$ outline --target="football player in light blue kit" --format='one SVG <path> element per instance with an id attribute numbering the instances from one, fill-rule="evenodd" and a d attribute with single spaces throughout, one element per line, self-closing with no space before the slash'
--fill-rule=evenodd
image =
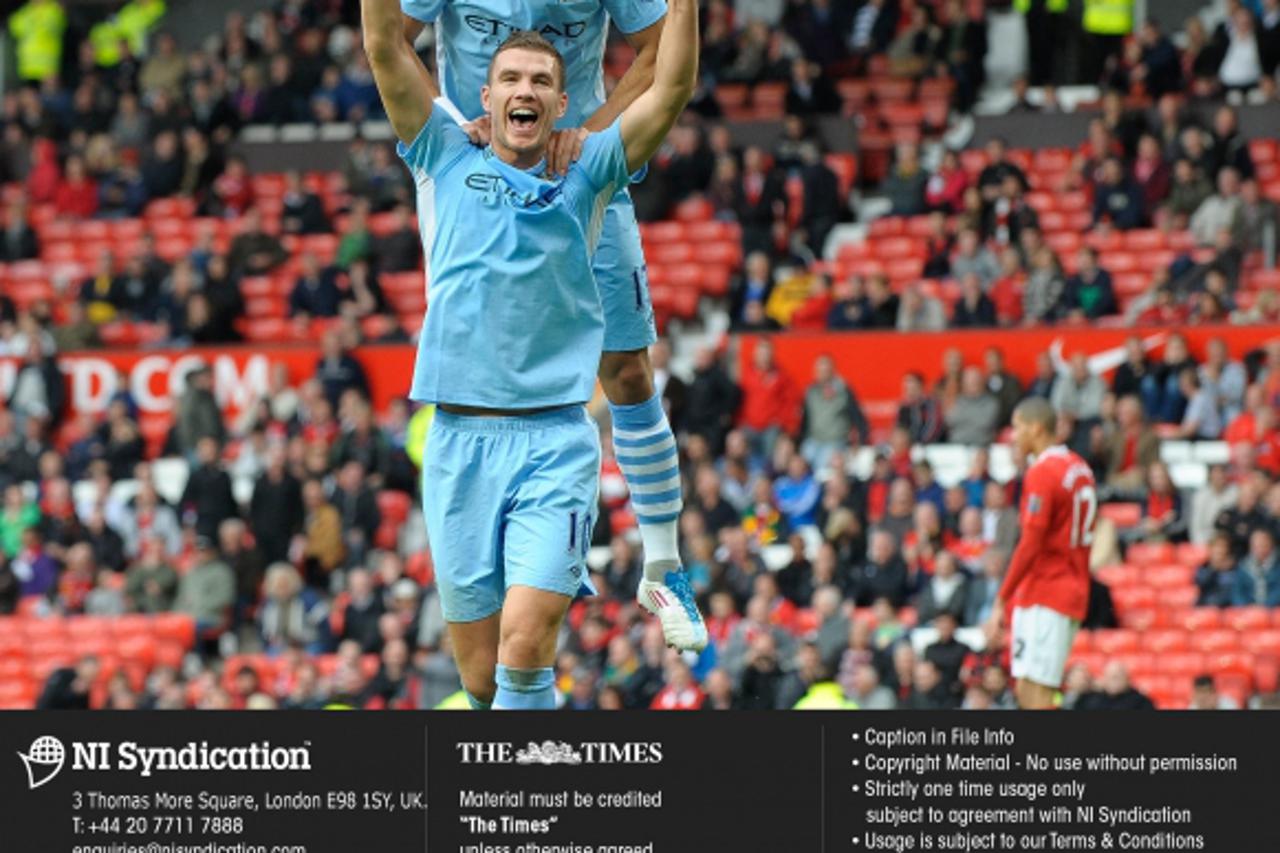
<path id="1" fill-rule="evenodd" d="M 567 72 L 568 107 L 551 138 L 548 162 L 552 173 L 560 174 L 578 157 L 588 132 L 603 132 L 650 85 L 666 10 L 666 0 L 401 0 L 408 36 L 415 37 L 425 23 L 436 26 L 437 63 L 446 106 L 477 142 L 488 142 L 488 124 L 479 98 L 493 53 L 513 30 L 534 30 L 560 50 Z M 598 375 L 610 406 L 616 457 L 628 485 L 644 548 L 644 576 L 636 595 L 639 603 L 660 618 L 668 644 L 684 649 L 701 649 L 707 642 L 706 628 L 691 599 L 678 554 L 677 531 L 682 502 L 676 443 L 659 396 L 655 392 L 648 350 L 656 334 L 639 231 L 629 193 L 621 188 L 607 210 L 593 266 L 605 313 L 604 350 Z M 602 64 L 611 19 L 638 51 L 635 61 L 606 100 Z M 419 181 L 419 213 L 425 245 L 436 222 L 430 179 Z"/>
<path id="2" fill-rule="evenodd" d="M 480 98 L 490 120 L 492 143 L 483 149 L 474 145 L 449 112 L 432 103 L 433 81 L 405 38 L 397 0 L 362 0 L 364 43 L 384 106 L 400 143 L 398 151 L 418 179 L 432 179 L 436 220 L 430 247 L 431 303 L 419 341 L 411 397 L 437 406 L 424 459 L 424 508 L 441 597 L 464 687 L 477 708 L 553 708 L 553 662 L 557 635 L 572 597 L 586 581 L 585 557 L 598 488 L 599 437 L 586 411 L 603 342 L 603 313 L 590 262 L 610 200 L 655 151 L 692 94 L 697 63 L 697 0 L 673 0 L 668 31 L 658 48 L 663 63 L 650 86 L 609 128 L 586 139 L 580 157 L 561 178 L 547 175 L 546 156 L 554 124 L 566 111 L 565 68 L 556 49 L 534 32 L 515 33 L 495 52 Z"/>

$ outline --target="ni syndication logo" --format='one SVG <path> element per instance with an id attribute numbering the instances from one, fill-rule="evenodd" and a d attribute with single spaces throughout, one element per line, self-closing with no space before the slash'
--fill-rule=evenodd
<path id="1" fill-rule="evenodd" d="M 70 743 L 71 770 L 80 771 L 113 771 L 136 772 L 139 776 L 148 777 L 158 772 L 183 771 L 233 771 L 266 772 L 311 770 L 310 741 L 296 747 L 280 747 L 264 741 L 243 746 L 214 746 L 205 741 L 189 742 L 181 746 L 144 746 L 132 741 L 123 741 L 114 745 L 108 742 L 75 742 Z M 50 782 L 61 772 L 68 758 L 68 750 L 62 741 L 52 735 L 43 735 L 34 740 L 26 753 L 17 752 L 27 772 L 29 790 L 34 790 Z"/>

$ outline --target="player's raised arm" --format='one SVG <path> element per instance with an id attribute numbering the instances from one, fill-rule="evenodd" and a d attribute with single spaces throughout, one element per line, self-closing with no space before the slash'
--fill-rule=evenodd
<path id="1" fill-rule="evenodd" d="M 658 49 L 653 81 L 649 88 L 623 112 L 620 131 L 630 170 L 638 170 L 652 157 L 690 99 L 695 87 L 698 62 L 698 13 L 697 0 L 671 0 Z"/>
<path id="2" fill-rule="evenodd" d="M 430 116 L 433 98 L 438 89 L 422 62 L 405 37 L 401 8 L 397 0 L 361 0 L 363 43 L 385 111 L 397 136 L 407 144 L 413 141 Z"/>

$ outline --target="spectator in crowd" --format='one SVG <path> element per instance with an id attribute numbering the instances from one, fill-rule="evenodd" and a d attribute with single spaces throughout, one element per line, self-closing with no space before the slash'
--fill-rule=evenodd
<path id="1" fill-rule="evenodd" d="M 890 201 L 890 214 L 897 216 L 914 216 L 925 212 L 925 192 L 929 179 L 929 175 L 920 164 L 918 147 L 913 143 L 901 143 L 897 146 L 895 161 L 881 187 L 881 191 Z"/>
<path id="2" fill-rule="evenodd" d="M 190 458 L 194 457 L 199 441 L 205 438 L 211 438 L 219 444 L 225 440 L 226 434 L 222 413 L 213 392 L 213 376 L 211 368 L 207 364 L 201 363 L 187 375 L 186 386 L 179 399 L 177 417 L 174 429 L 174 435 L 178 450 Z"/>
<path id="3" fill-rule="evenodd" d="M 957 213 L 962 209 L 965 190 L 969 187 L 970 178 L 961 165 L 958 154 L 953 150 L 944 150 L 939 167 L 928 179 L 925 190 L 925 204 L 930 211 L 948 214 Z"/>
<path id="4" fill-rule="evenodd" d="M 1142 480 L 1143 474 L 1159 457 L 1159 439 L 1146 422 L 1141 403 L 1136 396 L 1124 396 L 1117 401 L 1116 414 L 1117 426 L 1110 439 L 1107 450 L 1107 485 L 1121 489 L 1135 489 Z"/>
<path id="5" fill-rule="evenodd" d="M 897 425 L 905 429 L 913 443 L 927 444 L 936 441 L 941 435 L 945 426 L 935 400 L 925 394 L 923 377 L 918 373 L 912 372 L 903 377 L 903 398 L 899 405 L 896 421 Z"/>
<path id="6" fill-rule="evenodd" d="M 25 197 L 20 195 L 12 197 L 7 204 L 3 230 L 0 234 L 0 260 L 8 263 L 36 258 L 39 254 L 39 242 L 35 231 L 30 225 Z"/>
<path id="7" fill-rule="evenodd" d="M 1218 532 L 1208 541 L 1208 554 L 1206 562 L 1196 569 L 1195 582 L 1198 591 L 1197 606 L 1208 607 L 1226 607 L 1232 605 L 1237 585 L 1237 560 L 1233 551 L 1231 538 L 1227 533 Z"/>
<path id="8" fill-rule="evenodd" d="M 1264 197 L 1258 181 L 1251 178 L 1241 184 L 1240 228 L 1243 247 L 1250 250 L 1263 249 L 1268 245 L 1274 245 L 1280 241 L 1280 209 L 1274 201 Z"/>
<path id="9" fill-rule="evenodd" d="M 314 585 L 319 583 L 343 563 L 346 557 L 341 515 L 326 497 L 323 485 L 319 480 L 309 479 L 302 487 L 303 505 L 305 509 L 303 557 L 307 570 L 308 582 Z"/>
<path id="10" fill-rule="evenodd" d="M 867 283 L 867 303 L 869 311 L 869 328 L 878 329 L 895 329 L 900 306 L 899 297 L 893 292 L 887 276 L 882 273 L 877 273 L 870 276 Z"/>
<path id="11" fill-rule="evenodd" d="M 1188 367 L 1183 369 L 1179 375 L 1180 390 L 1187 403 L 1178 431 L 1181 437 L 1192 440 L 1200 439 L 1207 440 L 1217 439 L 1221 434 L 1223 426 L 1221 412 L 1216 399 L 1216 389 L 1211 384 L 1206 387 L 1201 381 L 1195 368 Z"/>
<path id="12" fill-rule="evenodd" d="M 955 251 L 951 256 L 950 267 L 952 277 L 962 280 L 970 275 L 976 275 L 984 291 L 989 288 L 1000 275 L 1000 267 L 994 255 L 982 244 L 980 234 L 975 229 L 967 228 L 959 232 Z"/>
<path id="13" fill-rule="evenodd" d="M 331 318 L 337 316 L 341 297 L 332 268 L 322 268 L 319 260 L 313 252 L 304 252 L 301 256 L 301 272 L 289 296 L 289 309 L 292 316 L 310 318 Z"/>
<path id="14" fill-rule="evenodd" d="M 1270 527 L 1260 527 L 1249 535 L 1249 550 L 1247 556 L 1239 562 L 1236 571 L 1236 582 L 1232 592 L 1231 605 L 1238 606 L 1259 605 L 1272 608 L 1280 606 L 1280 558 L 1276 553 L 1275 534 Z"/>
<path id="15" fill-rule="evenodd" d="M 1154 706 L 1150 699 L 1131 685 L 1127 668 L 1123 661 L 1113 660 L 1105 665 L 1100 682 L 1100 689 L 1089 691 L 1080 696 L 1074 705 L 1072 710 L 1154 710 Z"/>
<path id="16" fill-rule="evenodd" d="M 198 534 L 212 540 L 216 538 L 221 523 L 238 514 L 238 508 L 232 493 L 231 479 L 221 462 L 219 441 L 212 437 L 204 436 L 197 441 L 195 452 L 195 462 L 179 502 L 186 523 L 193 523 Z"/>
<path id="17" fill-rule="evenodd" d="M 90 706 L 90 692 L 97 681 L 100 670 L 100 662 L 96 656 L 88 655 L 79 659 L 74 666 L 59 667 L 50 674 L 36 703 L 36 708 L 42 710 L 88 710 Z M 56 2 L 50 1 L 48 5 L 55 6 Z"/>
<path id="18" fill-rule="evenodd" d="M 961 278 L 961 297 L 955 306 L 951 324 L 952 328 L 987 328 L 996 326 L 996 310 L 993 303 L 983 290 L 981 281 L 976 273 L 970 273 Z"/>
<path id="19" fill-rule="evenodd" d="M 1142 226 L 1144 216 L 1144 206 L 1141 191 L 1138 186 L 1128 175 L 1121 160 L 1115 157 L 1109 157 L 1103 163 L 1099 180 L 1095 188 L 1093 211 L 1094 225 L 1108 224 L 1119 230 L 1129 230 Z"/>
<path id="20" fill-rule="evenodd" d="M 924 292 L 920 283 L 914 281 L 905 288 L 901 294 L 895 328 L 900 332 L 943 331 L 946 327 L 946 317 L 944 309 L 939 299 Z"/>
<path id="21" fill-rule="evenodd" d="M 1101 418 L 1103 399 L 1107 388 L 1098 376 L 1090 369 L 1087 356 L 1079 352 L 1072 356 L 1069 370 L 1060 376 L 1054 387 L 1050 401 L 1057 412 L 1070 416 L 1077 429 L 1087 435 L 1087 430 Z"/>
<path id="22" fill-rule="evenodd" d="M 1197 244 L 1201 246 L 1213 246 L 1220 231 L 1225 229 L 1235 235 L 1240 228 L 1243 204 L 1240 193 L 1240 173 L 1232 166 L 1226 166 L 1217 175 L 1217 193 L 1207 197 L 1195 210 L 1187 224 Z"/>
<path id="23" fill-rule="evenodd" d="M 76 220 L 91 219 L 98 211 L 98 190 L 96 182 L 88 175 L 84 161 L 81 157 L 73 155 L 67 159 L 64 176 L 59 183 L 53 198 L 53 203 L 59 217 Z"/>
<path id="24" fill-rule="evenodd" d="M 316 366 L 315 379 L 321 384 L 325 397 L 335 410 L 343 394 L 349 390 L 357 391 L 363 399 L 369 399 L 369 384 L 364 369 L 351 353 L 347 351 L 337 330 L 329 329 L 324 334 L 321 340 L 321 354 Z"/>
<path id="25" fill-rule="evenodd" d="M 704 437 L 713 453 L 718 453 L 723 449 L 725 437 L 732 427 L 740 401 L 739 389 L 723 368 L 715 350 L 704 346 L 695 353 L 694 374 L 688 388 L 683 426 L 688 433 Z"/>
<path id="26" fill-rule="evenodd" d="M 1022 300 L 1024 325 L 1039 325 L 1054 320 L 1066 288 L 1066 284 L 1061 267 L 1055 254 L 1048 246 L 1041 246 L 1032 256 Z"/>
<path id="27" fill-rule="evenodd" d="M 1170 194 L 1171 180 L 1171 170 L 1161 151 L 1160 145 L 1155 136 L 1148 133 L 1140 137 L 1137 148 L 1137 155 L 1133 162 L 1133 180 L 1140 194 L 1142 215 L 1142 224 L 1151 224 L 1156 218 L 1160 206 Z"/>
<path id="28" fill-rule="evenodd" d="M 267 570 L 263 584 L 264 600 L 257 616 L 259 630 L 266 653 L 277 654 L 287 649 L 300 647 L 310 653 L 320 653 L 326 649 L 328 609 L 323 600 L 315 591 L 305 587 L 296 568 L 288 563 L 274 563 Z"/>
<path id="29" fill-rule="evenodd" d="M 235 601 L 235 579 L 231 569 L 219 558 L 212 539 L 204 535 L 196 535 L 191 567 L 180 579 L 174 609 L 178 612 L 189 614 L 196 622 L 197 637 L 208 640 L 218 636 L 230 626 L 232 609 Z"/>
<path id="30" fill-rule="evenodd" d="M 1099 266 L 1097 250 L 1089 246 L 1083 246 L 1078 253 L 1078 272 L 1067 280 L 1062 299 L 1062 310 L 1066 317 L 1075 321 L 1090 320 L 1114 314 L 1117 310 L 1113 286 L 1110 274 Z"/>
<path id="31" fill-rule="evenodd" d="M 1184 157 L 1175 161 L 1169 194 L 1163 206 L 1164 220 L 1171 228 L 1184 229 L 1193 216 L 1213 194 L 1213 184 L 1200 168 L 1190 159 Z"/>
<path id="32" fill-rule="evenodd" d="M 910 586 L 907 567 L 898 551 L 893 535 L 885 530 L 875 530 L 871 535 L 867 559 L 853 569 L 850 579 L 849 595 L 857 606 L 864 607 L 881 598 L 887 598 L 894 607 L 901 606 L 906 600 Z"/>
<path id="33" fill-rule="evenodd" d="M 915 598 L 915 605 L 919 619 L 922 624 L 933 622 L 936 617 L 944 613 L 950 614 L 957 621 L 962 619 L 969 595 L 969 585 L 966 576 L 959 570 L 956 559 L 951 553 L 944 551 L 937 556 L 934 567 L 934 571 Z"/>
<path id="34" fill-rule="evenodd" d="M 805 390 L 800 434 L 802 454 L 816 472 L 825 470 L 831 457 L 847 446 L 862 444 L 869 435 L 869 426 L 854 392 L 836 371 L 834 361 L 830 355 L 823 354 L 814 363 L 814 382 Z"/>
<path id="35" fill-rule="evenodd" d="M 743 272 L 731 288 L 730 315 L 732 320 L 741 320 L 745 318 L 747 308 L 753 303 L 757 303 L 761 306 L 767 304 L 774 287 L 774 278 L 768 255 L 762 251 L 755 251 L 747 255 Z"/>
<path id="36" fill-rule="evenodd" d="M 988 392 L 995 397 L 999 406 L 998 427 L 1009 424 L 1013 410 L 1023 397 L 1023 390 L 1017 377 L 1006 369 L 1003 351 L 996 347 L 990 347 L 984 352 L 985 381 Z"/>
<path id="37" fill-rule="evenodd" d="M 328 233 L 331 228 L 320 198 L 304 186 L 300 173 L 294 169 L 285 173 L 285 190 L 282 199 L 283 207 L 281 223 L 282 232 L 288 234 L 315 234 Z"/>
<path id="38" fill-rule="evenodd" d="M 380 270 L 387 273 L 406 272 L 416 270 L 420 267 L 422 260 L 422 243 L 420 235 L 413 222 L 411 210 L 407 205 L 399 204 L 392 209 L 392 224 L 389 232 L 376 241 L 375 252 Z"/>
<path id="39" fill-rule="evenodd" d="M 1149 416 L 1160 423 L 1181 423 L 1188 399 L 1183 394 L 1180 376 L 1186 368 L 1196 369 L 1196 365 L 1190 356 L 1185 338 L 1180 334 L 1174 333 L 1167 342 L 1162 360 L 1156 364 L 1151 374 L 1143 380 L 1142 395 L 1144 406 Z"/>
<path id="40" fill-rule="evenodd" d="M 1231 10 L 1224 26 L 1227 38 L 1226 49 L 1218 70 L 1218 77 L 1225 90 L 1237 97 L 1257 86 L 1262 76 L 1263 68 L 1258 36 L 1253 12 L 1242 5 L 1237 5 Z"/>
<path id="41" fill-rule="evenodd" d="M 945 416 L 948 438 L 953 443 L 987 447 L 994 439 L 996 430 L 999 425 L 999 402 L 988 392 L 981 369 L 975 366 L 964 368 L 961 391 Z"/>
<path id="42" fill-rule="evenodd" d="M 1223 511 L 1235 505 L 1238 499 L 1238 487 L 1230 481 L 1226 465 L 1209 465 L 1207 483 L 1193 495 L 1188 524 L 1189 541 L 1198 545 L 1212 544 L 1214 533 L 1214 523 Z"/>
<path id="43" fill-rule="evenodd" d="M 128 609 L 132 612 L 145 613 L 162 613 L 172 609 L 180 579 L 173 566 L 168 563 L 164 541 L 156 537 L 145 537 L 139 548 L 139 559 L 126 571 L 125 586 L 125 597 Z"/>
<path id="44" fill-rule="evenodd" d="M 227 257 L 227 262 L 231 272 L 237 275 L 264 275 L 278 267 L 290 256 L 278 239 L 264 231 L 260 210 L 256 207 L 249 207 L 243 214 L 241 231 L 232 241 Z"/>
<path id="45" fill-rule="evenodd" d="M 1131 334 L 1125 341 L 1125 360 L 1116 370 L 1113 376 L 1111 390 L 1119 398 L 1131 395 L 1140 394 L 1143 381 L 1151 371 L 1152 366 L 1146 355 L 1146 348 L 1140 336 Z"/>
<path id="46" fill-rule="evenodd" d="M 773 344 L 768 339 L 758 341 L 752 357 L 751 367 L 743 373 L 741 380 L 742 405 L 739 421 L 756 456 L 765 457 L 772 455 L 774 443 L 781 434 L 793 432 L 795 394 L 790 377 L 775 361 Z"/>
<path id="47" fill-rule="evenodd" d="M 880 683 L 880 674 L 876 667 L 870 663 L 859 663 L 854 666 L 846 696 L 862 710 L 896 710 L 898 702 L 891 689 Z"/>

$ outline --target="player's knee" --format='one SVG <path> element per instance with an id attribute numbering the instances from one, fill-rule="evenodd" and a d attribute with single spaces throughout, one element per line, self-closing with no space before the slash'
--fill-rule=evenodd
<path id="1" fill-rule="evenodd" d="M 509 667 L 524 668 L 535 668 L 549 665 L 554 656 L 555 644 L 555 626 L 544 625 L 537 619 L 511 626 L 509 630 L 505 625 L 499 653 L 500 662 Z"/>
<path id="2" fill-rule="evenodd" d="M 644 402 L 651 398 L 654 392 L 651 366 L 646 349 L 628 352 L 613 352 L 603 354 L 600 362 L 599 377 L 606 394 L 611 402 L 621 405 L 632 405 Z"/>

